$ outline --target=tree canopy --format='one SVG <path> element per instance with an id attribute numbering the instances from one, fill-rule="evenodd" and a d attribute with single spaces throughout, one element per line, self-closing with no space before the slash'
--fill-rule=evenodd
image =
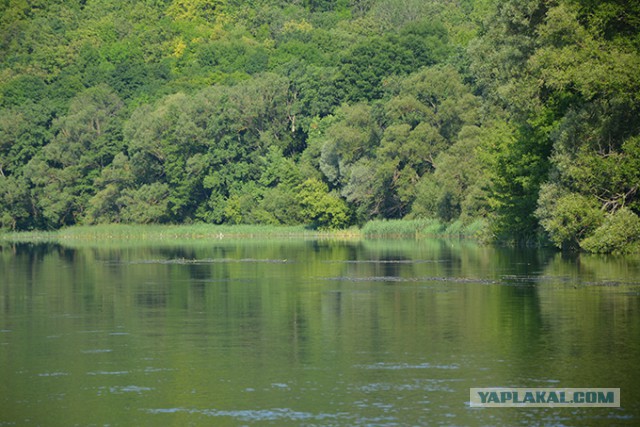
<path id="1" fill-rule="evenodd" d="M 238 0 L 30 1 L 0 2 L 0 228 L 21 230 L 52 229 L 75 224 L 112 223 L 181 223 L 185 222 L 303 224 L 318 228 L 342 228 L 375 219 L 434 218 L 446 223 L 485 220 L 494 239 L 525 243 L 545 239 L 562 248 L 606 252 L 626 252 L 640 249 L 640 17 L 640 5 L 632 0 L 463 0 L 455 2 L 412 0 L 242 1 Z"/>

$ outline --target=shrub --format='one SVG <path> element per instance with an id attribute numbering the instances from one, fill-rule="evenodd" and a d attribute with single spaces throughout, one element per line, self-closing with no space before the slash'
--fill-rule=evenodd
<path id="1" fill-rule="evenodd" d="M 550 239 L 557 247 L 565 249 L 578 249 L 581 239 L 588 236 L 602 224 L 604 215 L 596 200 L 577 193 L 567 192 L 552 184 L 542 186 L 536 212 L 542 226 L 549 235 Z"/>
<path id="2" fill-rule="evenodd" d="M 587 251 L 597 253 L 625 253 L 638 252 L 640 249 L 640 218 L 626 207 L 606 216 L 604 223 L 598 228 L 588 237 L 582 240 L 580 244 L 581 248 Z"/>

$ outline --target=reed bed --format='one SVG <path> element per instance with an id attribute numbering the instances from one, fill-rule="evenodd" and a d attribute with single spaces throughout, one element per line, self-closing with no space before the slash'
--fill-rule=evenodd
<path id="1" fill-rule="evenodd" d="M 131 225 L 117 224 L 82 226 L 74 226 L 53 231 L 6 232 L 0 234 L 0 241 L 11 242 L 22 242 L 99 241 L 103 242 L 114 241 L 169 241 L 203 239 L 248 238 L 329 238 L 348 239 L 371 238 L 402 238 L 451 237 L 482 239 L 487 229 L 486 222 L 479 220 L 467 224 L 457 221 L 447 225 L 433 219 L 416 219 L 414 220 L 374 220 L 367 223 L 361 228 L 354 227 L 342 230 L 321 231 L 312 229 L 302 225 L 292 226 L 250 225 L 223 225 L 201 224 L 167 225 Z"/>
<path id="2" fill-rule="evenodd" d="M 108 225 L 75 226 L 53 231 L 12 232 L 0 234 L 0 240 L 16 242 L 91 241 L 155 241 L 178 240 L 240 238 L 248 238 L 259 237 L 263 238 L 278 237 L 302 237 L 325 238 L 333 237 L 347 238 L 361 235 L 358 229 L 353 229 L 330 231 L 323 231 L 313 230 L 303 226 L 238 225 L 222 225 L 200 224 L 176 225 L 134 225 L 110 224 Z"/>
<path id="3" fill-rule="evenodd" d="M 450 224 L 445 224 L 435 219 L 417 219 L 413 220 L 374 220 L 369 222 L 362 228 L 362 232 L 365 237 L 414 237 L 418 238 L 425 237 L 460 238 L 469 238 L 483 240 L 488 233 L 488 227 L 486 221 L 482 220 L 478 220 L 468 223 L 464 223 L 461 221 L 456 221 Z"/>

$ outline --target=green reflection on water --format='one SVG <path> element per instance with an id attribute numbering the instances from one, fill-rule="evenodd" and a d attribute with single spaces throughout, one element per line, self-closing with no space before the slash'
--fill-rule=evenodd
<path id="1" fill-rule="evenodd" d="M 570 259 L 554 253 L 481 247 L 469 242 L 380 240 L 346 241 L 296 240 L 209 241 L 98 246 L 4 245 L 0 254 L 0 425 L 398 425 L 636 425 L 640 416 L 640 368 L 640 260 L 636 258 L 585 256 Z M 620 387 L 623 407 L 619 409 L 469 409 L 466 404 L 470 387 Z"/>

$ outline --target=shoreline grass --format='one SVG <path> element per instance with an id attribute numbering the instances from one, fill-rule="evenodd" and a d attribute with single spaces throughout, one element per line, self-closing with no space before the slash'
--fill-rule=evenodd
<path id="1" fill-rule="evenodd" d="M 172 225 L 144 225 L 108 224 L 109 225 L 74 226 L 53 231 L 33 231 L 0 233 L 0 241 L 11 242 L 34 242 L 81 241 L 124 241 L 133 240 L 154 241 L 239 238 L 270 237 L 290 237 L 325 238 L 334 237 L 347 238 L 360 237 L 360 232 L 356 229 L 335 230 L 331 231 L 313 230 L 303 226 L 235 225 L 192 224 Z"/>
<path id="2" fill-rule="evenodd" d="M 468 238 L 480 240 L 486 228 L 486 224 L 481 221 L 465 224 L 455 222 L 447 226 L 436 220 L 374 220 L 367 223 L 361 228 L 354 227 L 340 230 L 315 230 L 302 225 L 291 226 L 277 225 L 223 225 L 201 224 L 161 225 L 156 224 L 148 225 L 110 224 L 105 225 L 75 226 L 52 231 L 0 232 L 0 241 L 11 242 L 38 243 L 68 241 L 155 241 L 238 238 L 324 238 L 347 239 L 380 238 Z"/>
<path id="3" fill-rule="evenodd" d="M 362 227 L 362 232 L 365 237 L 414 237 L 419 238 L 423 237 L 440 238 L 461 238 L 479 240 L 485 240 L 488 233 L 488 226 L 485 220 L 479 219 L 469 223 L 464 223 L 459 220 L 449 224 L 445 224 L 435 219 L 417 219 L 415 220 L 374 220 L 367 223 Z"/>

